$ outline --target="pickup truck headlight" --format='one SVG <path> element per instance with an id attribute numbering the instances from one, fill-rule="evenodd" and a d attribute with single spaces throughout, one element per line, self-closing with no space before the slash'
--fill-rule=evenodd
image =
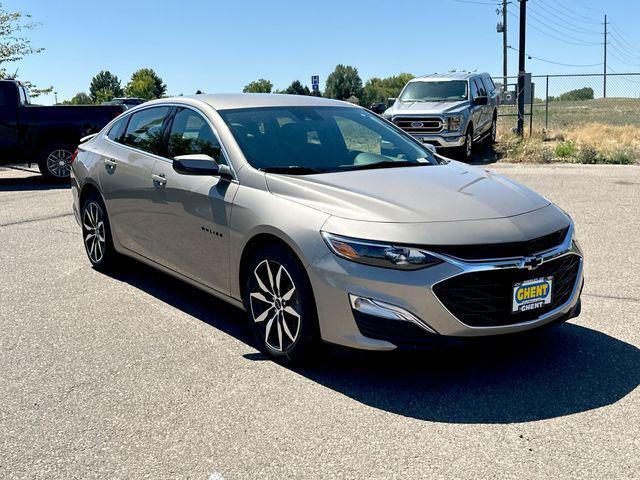
<path id="1" fill-rule="evenodd" d="M 462 121 L 462 116 L 460 115 L 454 115 L 456 116 L 452 116 L 448 117 L 448 130 L 452 131 L 456 131 L 460 129 Z"/>
<path id="2" fill-rule="evenodd" d="M 391 268 L 405 270 L 416 270 L 440 264 L 442 260 L 417 247 L 397 246 L 386 243 L 363 240 L 340 236 L 322 231 L 322 236 L 330 249 L 333 253 L 348 260 L 363 264 L 385 268 Z"/>

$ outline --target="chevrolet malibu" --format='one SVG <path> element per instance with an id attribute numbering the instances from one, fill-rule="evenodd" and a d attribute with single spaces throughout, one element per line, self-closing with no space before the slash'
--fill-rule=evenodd
<path id="1" fill-rule="evenodd" d="M 89 260 L 97 270 L 111 269 L 126 256 L 144 262 L 244 309 L 261 348 L 283 361 L 300 362 L 310 357 L 322 341 L 367 350 L 413 348 L 448 339 L 505 335 L 559 323 L 579 315 L 584 262 L 570 216 L 541 196 L 501 175 L 440 157 L 389 122 L 352 104 L 307 96 L 242 94 L 234 95 L 202 95 L 154 101 L 129 110 L 79 146 L 72 164 L 73 205 Z"/>

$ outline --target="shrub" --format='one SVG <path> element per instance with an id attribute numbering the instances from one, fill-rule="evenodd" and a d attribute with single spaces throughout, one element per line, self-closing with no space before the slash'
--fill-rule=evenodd
<path id="1" fill-rule="evenodd" d="M 576 151 L 575 143 L 569 140 L 567 140 L 560 143 L 555 147 L 554 152 L 557 157 L 564 158 L 574 155 Z"/>

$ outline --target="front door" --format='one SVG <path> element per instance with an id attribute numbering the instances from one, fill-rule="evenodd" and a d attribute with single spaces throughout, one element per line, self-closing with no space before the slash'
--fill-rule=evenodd
<path id="1" fill-rule="evenodd" d="M 17 85 L 13 82 L 0 82 L 0 163 L 9 163 L 21 160 L 18 156 L 19 137 L 18 130 L 18 96 Z"/>
<path id="2" fill-rule="evenodd" d="M 96 152 L 99 156 L 99 179 L 106 204 L 113 233 L 121 245 L 127 249 L 149 258 L 153 256 L 153 222 L 151 212 L 151 198 L 155 188 L 152 176 L 155 163 L 163 151 L 163 126 L 171 108 L 166 106 L 143 109 L 115 123 L 107 135 L 111 142 L 104 141 L 105 147 L 104 151 Z"/>
<path id="3" fill-rule="evenodd" d="M 232 203 L 238 188 L 237 182 L 217 176 L 187 175 L 178 173 L 172 167 L 172 158 L 179 155 L 196 154 L 208 154 L 220 164 L 228 164 L 228 160 L 223 155 L 220 144 L 209 123 L 201 113 L 193 109 L 181 107 L 177 109 L 169 130 L 167 159 L 156 161 L 154 168 L 155 188 L 152 197 L 153 222 L 156 229 L 154 250 L 159 262 L 180 273 L 228 295 L 230 289 L 229 270 L 229 225 Z"/>

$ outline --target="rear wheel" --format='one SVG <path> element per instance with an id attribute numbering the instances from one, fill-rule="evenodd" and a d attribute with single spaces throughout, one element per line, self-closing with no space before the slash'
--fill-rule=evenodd
<path id="1" fill-rule="evenodd" d="M 69 180 L 71 169 L 71 161 L 75 147 L 69 144 L 60 144 L 56 145 L 51 145 L 43 149 L 39 155 L 38 164 L 40 172 L 47 180 L 52 181 L 61 182 Z"/>
<path id="2" fill-rule="evenodd" d="M 309 279 L 296 257 L 287 249 L 274 244 L 262 248 L 253 255 L 249 261 L 245 280 L 244 301 L 253 333 L 261 349 L 280 361 L 293 364 L 305 363 L 317 354 L 320 338 L 315 303 Z"/>
<path id="3" fill-rule="evenodd" d="M 92 192 L 85 199 L 82 206 L 81 217 L 83 241 L 87 255 L 91 263 L 97 270 L 104 271 L 111 270 L 117 265 L 118 255 L 113 245 L 110 226 L 105 206 L 101 198 L 96 194 Z"/>

